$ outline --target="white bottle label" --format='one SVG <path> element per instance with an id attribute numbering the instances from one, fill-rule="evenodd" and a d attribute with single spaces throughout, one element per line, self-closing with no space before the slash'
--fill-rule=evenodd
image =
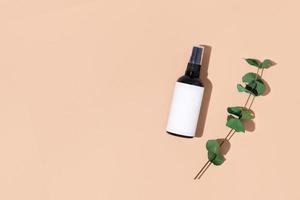
<path id="1" fill-rule="evenodd" d="M 180 82 L 176 82 L 175 88 L 171 105 L 171 109 L 169 115 L 168 123 L 167 128 L 167 132 L 183 136 L 194 137 L 196 133 L 197 126 L 200 110 L 202 100 L 203 96 L 204 88 L 197 86 Z"/>

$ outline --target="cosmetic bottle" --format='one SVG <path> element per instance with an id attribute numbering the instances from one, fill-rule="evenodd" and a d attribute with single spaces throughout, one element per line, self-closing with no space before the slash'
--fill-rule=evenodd
<path id="1" fill-rule="evenodd" d="M 184 75 L 179 78 L 176 82 L 170 109 L 167 127 L 166 132 L 172 135 L 189 138 L 195 137 L 200 110 L 204 91 L 204 87 L 200 79 L 200 72 L 201 66 L 204 50 L 204 46 L 193 46 L 192 53 L 189 61 Z"/>

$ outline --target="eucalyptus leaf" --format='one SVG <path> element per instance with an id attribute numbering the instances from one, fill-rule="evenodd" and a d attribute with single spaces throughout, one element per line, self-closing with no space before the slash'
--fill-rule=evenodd
<path id="1" fill-rule="evenodd" d="M 213 152 L 214 153 L 219 154 L 220 150 L 220 145 L 218 141 L 216 140 L 208 140 L 206 144 L 206 148 L 209 152 Z"/>
<path id="2" fill-rule="evenodd" d="M 251 90 L 251 91 L 255 89 L 257 84 L 258 83 L 254 80 L 250 82 L 246 85 L 246 89 Z"/>
<path id="3" fill-rule="evenodd" d="M 239 92 L 245 92 L 246 90 L 247 89 L 240 84 L 237 84 L 237 88 Z"/>
<path id="4" fill-rule="evenodd" d="M 261 95 L 265 92 L 266 88 L 264 82 L 261 80 L 257 80 L 256 82 L 257 86 L 256 84 L 256 90 L 258 95 Z"/>
<path id="5" fill-rule="evenodd" d="M 266 59 L 260 64 L 260 68 L 267 68 L 271 66 L 273 64 L 271 60 L 267 59 Z"/>
<path id="6" fill-rule="evenodd" d="M 247 58 L 245 59 L 247 63 L 253 66 L 260 67 L 260 62 L 258 60 L 251 58 Z"/>
<path id="7" fill-rule="evenodd" d="M 231 115 L 229 117 L 228 115 L 226 126 L 227 126 L 233 129 L 237 132 L 245 132 L 245 128 L 244 125 L 240 119 L 236 118 Z"/>
<path id="8" fill-rule="evenodd" d="M 217 154 L 210 151 L 208 151 L 207 157 L 208 155 L 208 160 L 211 161 L 215 159 L 217 155 Z"/>
<path id="9" fill-rule="evenodd" d="M 243 107 L 235 106 L 237 107 L 228 107 L 227 109 L 228 113 L 232 114 L 233 115 L 229 115 L 228 119 L 234 118 L 231 116 L 234 115 L 238 117 L 240 119 L 244 120 L 253 119 L 254 117 L 254 116 L 253 112 Z"/>
<path id="10" fill-rule="evenodd" d="M 223 156 L 224 155 L 218 154 L 217 154 L 215 158 L 211 161 L 213 164 L 217 166 L 223 164 L 225 160 Z"/>
<path id="11" fill-rule="evenodd" d="M 257 73 L 250 72 L 246 74 L 242 77 L 242 81 L 245 83 L 250 83 L 254 81 L 258 78 L 260 78 L 259 75 L 255 74 Z"/>
<path id="12" fill-rule="evenodd" d="M 256 89 L 256 85 L 257 85 L 256 81 L 253 81 L 249 83 L 245 86 L 246 91 L 245 92 L 249 93 L 255 96 L 257 96 L 258 95 Z"/>
<path id="13" fill-rule="evenodd" d="M 223 155 L 214 153 L 210 151 L 208 151 L 208 155 L 206 156 L 208 156 L 208 160 L 215 165 L 218 165 L 216 166 L 223 164 L 225 160 Z"/>
<path id="14" fill-rule="evenodd" d="M 254 116 L 253 112 L 252 112 L 249 110 L 243 109 L 245 110 L 242 110 L 240 119 L 245 120 L 249 120 L 254 118 Z"/>
<path id="15" fill-rule="evenodd" d="M 228 113 L 235 115 L 239 117 L 241 116 L 242 111 L 242 107 L 228 107 L 227 109 Z"/>

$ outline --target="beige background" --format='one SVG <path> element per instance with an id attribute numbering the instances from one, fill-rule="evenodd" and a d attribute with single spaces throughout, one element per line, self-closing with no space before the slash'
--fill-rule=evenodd
<path id="1" fill-rule="evenodd" d="M 298 0 L 246 1 L 236 0 L 218 1 L 214 0 L 156 1 L 46 0 L 0 0 L 0 9 L 0 198 L 4 200 L 83 200 L 115 200 L 119 199 L 138 200 L 170 199 L 175 200 L 220 200 L 258 200 L 262 199 L 283 200 L 300 200 L 299 179 L 299 140 L 299 83 L 300 69 L 298 60 L 300 44 L 299 12 L 300 4 Z M 211 46 L 211 52 L 208 75 L 213 87 L 211 94 L 204 133 L 201 138 L 185 139 L 169 136 L 165 131 L 173 87 L 176 79 L 183 73 L 193 45 L 199 43 Z M 255 132 L 237 135 L 231 140 L 231 148 L 226 156 L 227 160 L 221 167 L 211 167 L 199 182 L 192 179 L 206 160 L 205 144 L 207 139 L 224 137 L 228 129 L 224 126 L 227 106 L 244 104 L 246 96 L 236 92 L 236 86 L 243 74 L 254 69 L 243 62 L 242 57 L 270 58 L 278 64 L 265 72 L 264 77 L 272 88 L 268 96 L 258 98 L 253 107 L 256 113 Z"/>

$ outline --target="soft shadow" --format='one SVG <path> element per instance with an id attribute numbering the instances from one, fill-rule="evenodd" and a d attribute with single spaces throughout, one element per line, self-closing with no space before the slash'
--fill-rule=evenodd
<path id="1" fill-rule="evenodd" d="M 254 122 L 255 118 L 255 112 L 251 109 L 246 109 L 251 112 L 253 116 L 253 119 L 249 120 L 242 120 L 243 123 L 246 131 L 249 132 L 253 132 L 255 129 L 255 120 Z M 252 98 L 251 104 L 253 104 L 254 98 Z"/>
<path id="2" fill-rule="evenodd" d="M 245 127 L 245 130 L 248 132 L 253 132 L 255 129 L 255 122 L 252 120 L 244 120 L 243 123 Z"/>
<path id="3" fill-rule="evenodd" d="M 220 143 L 218 144 L 222 144 L 220 151 L 222 155 L 226 155 L 228 153 L 231 146 L 230 142 L 227 140 L 223 138 L 220 138 L 216 140 Z"/>
<path id="4" fill-rule="evenodd" d="M 266 96 L 267 95 L 271 92 L 271 88 L 267 81 L 265 81 L 262 77 L 262 79 L 264 83 L 266 88 L 265 87 L 265 91 L 263 95 L 261 96 Z"/>
<path id="5" fill-rule="evenodd" d="M 201 108 L 200 112 L 199 117 L 196 134 L 195 138 L 196 137 L 200 137 L 202 136 L 204 131 L 207 114 L 209 106 L 210 99 L 212 90 L 213 87 L 211 82 L 208 78 L 208 70 L 210 57 L 211 51 L 211 46 L 205 45 L 200 45 L 205 47 L 204 52 L 201 69 L 200 78 L 204 85 L 204 91 Z"/>
<path id="6" fill-rule="evenodd" d="M 267 81 L 265 81 L 262 77 L 262 79 L 264 83 L 266 88 L 264 94 L 261 96 L 266 96 L 267 95 L 271 92 L 271 88 Z M 267 69 L 275 66 L 276 64 L 277 66 L 277 63 L 271 60 L 271 64 L 267 67 Z M 263 76 L 263 71 L 261 75 Z"/>

